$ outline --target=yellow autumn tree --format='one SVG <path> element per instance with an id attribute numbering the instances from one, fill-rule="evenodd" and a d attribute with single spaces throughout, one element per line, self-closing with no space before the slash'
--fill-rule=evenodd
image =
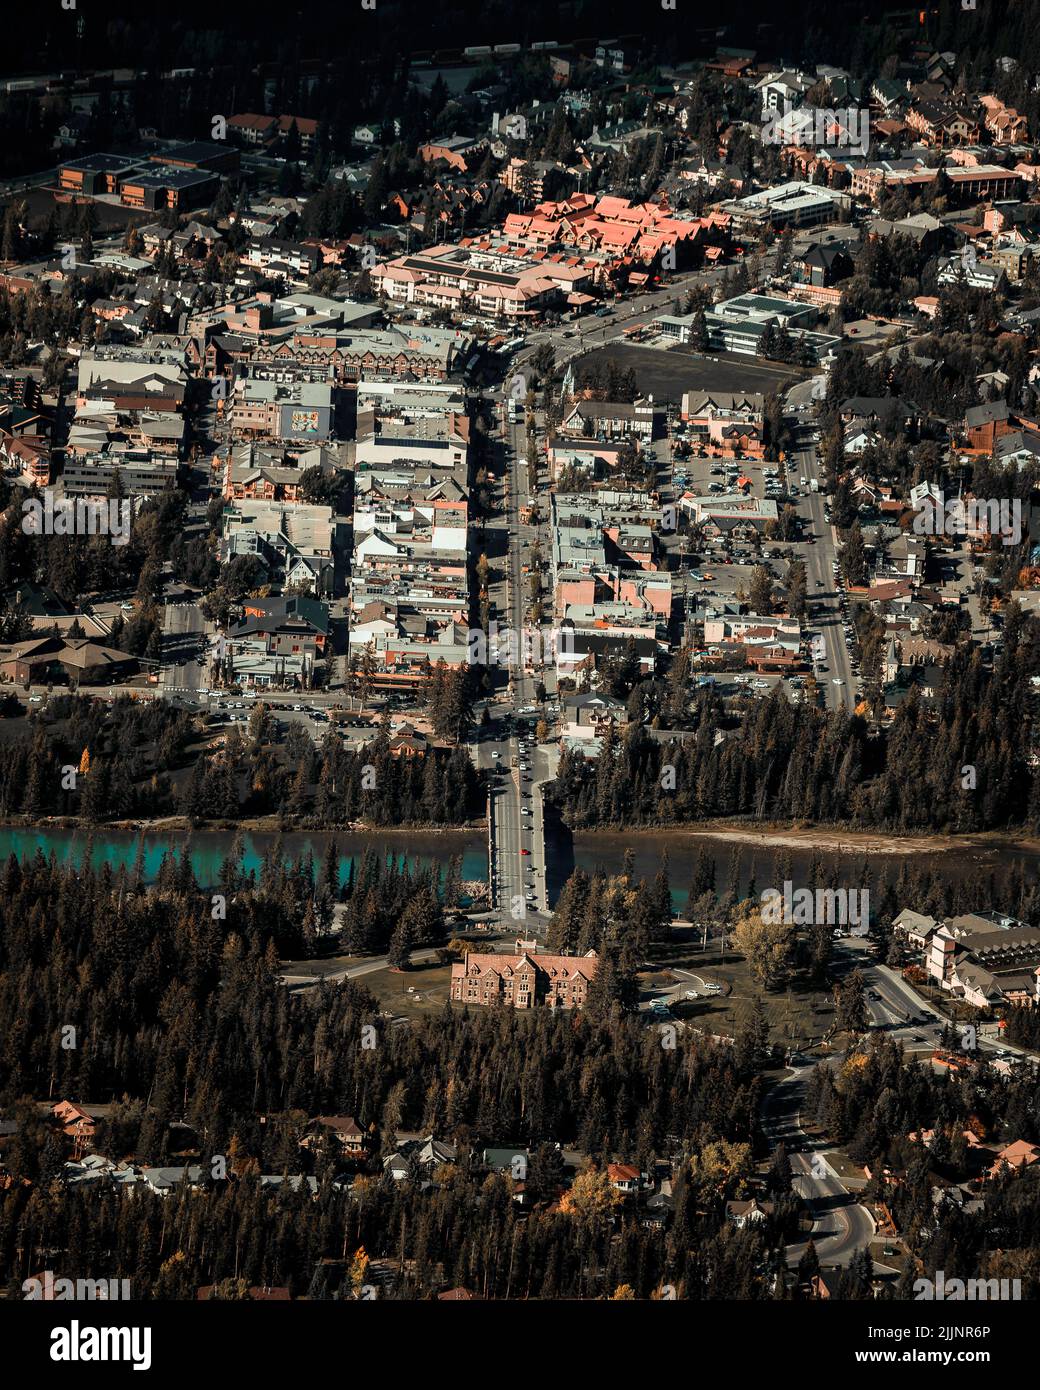
<path id="1" fill-rule="evenodd" d="M 712 1190 L 720 1195 L 725 1193 L 731 1195 L 741 1190 L 753 1171 L 753 1160 L 750 1145 L 721 1140 L 704 1145 L 690 1160 L 690 1175 L 694 1186 L 703 1193 Z"/>
<path id="2" fill-rule="evenodd" d="M 367 1281 L 370 1260 L 363 1246 L 357 1249 L 351 1262 L 349 1276 L 352 1290 L 356 1298 L 361 1296 L 361 1292 Z"/>
<path id="3" fill-rule="evenodd" d="M 560 1210 L 592 1221 L 607 1217 L 623 1203 L 623 1195 L 613 1187 L 606 1172 L 594 1169 L 589 1169 L 577 1175 L 569 1192 L 560 1199 Z"/>
<path id="4" fill-rule="evenodd" d="M 631 1286 L 627 1284 L 622 1284 L 617 1287 L 611 1297 L 611 1301 L 635 1301 L 635 1293 Z"/>
<path id="5" fill-rule="evenodd" d="M 747 960 L 753 979 L 762 988 L 773 991 L 783 988 L 789 979 L 792 967 L 795 932 L 793 926 L 788 922 L 767 920 L 756 906 L 744 912 L 735 925 L 731 937 L 731 945 Z"/>
<path id="6" fill-rule="evenodd" d="M 87 774 L 90 770 L 90 756 L 88 747 L 84 747 L 79 764 L 78 770 L 80 774 Z"/>

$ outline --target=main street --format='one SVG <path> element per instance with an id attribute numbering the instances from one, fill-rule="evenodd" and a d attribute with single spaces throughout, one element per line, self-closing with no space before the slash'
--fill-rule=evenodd
<path id="1" fill-rule="evenodd" d="M 524 570 L 530 571 L 531 547 L 539 528 L 521 520 L 521 510 L 536 500 L 528 486 L 525 421 L 508 420 L 508 395 L 501 403 L 503 467 L 497 497 L 499 511 L 486 528 L 492 618 L 502 640 L 490 677 L 500 686 L 500 700 L 494 705 L 491 731 L 478 745 L 478 766 L 498 769 L 491 779 L 492 861 L 490 868 L 494 902 L 504 929 L 514 927 L 520 935 L 544 933 L 548 909 L 541 796 L 536 781 L 536 760 L 541 761 L 533 734 L 534 712 L 541 708 L 536 699 L 535 660 L 528 672 L 522 635 L 541 631 L 538 625 L 527 621 L 528 598 Z"/>
<path id="2" fill-rule="evenodd" d="M 856 701 L 857 677 L 852 667 L 849 648 L 846 643 L 841 601 L 842 591 L 835 566 L 838 562 L 836 533 L 826 518 L 824 492 L 812 490 L 813 481 L 821 488 L 823 479 L 815 443 L 803 440 L 789 454 L 786 463 L 789 484 L 800 487 L 798 510 L 806 529 L 814 538 L 813 544 L 796 547 L 805 564 L 808 606 L 816 614 L 811 620 L 811 629 L 821 634 L 825 644 L 825 661 L 813 663 L 814 671 L 824 689 L 827 707 L 854 709 Z"/>
<path id="3" fill-rule="evenodd" d="M 209 687 L 209 641 L 207 635 L 211 627 L 195 603 L 173 603 L 165 605 L 163 612 L 162 665 L 161 682 L 162 693 L 166 695 L 185 693 L 193 697 L 200 691 Z"/>

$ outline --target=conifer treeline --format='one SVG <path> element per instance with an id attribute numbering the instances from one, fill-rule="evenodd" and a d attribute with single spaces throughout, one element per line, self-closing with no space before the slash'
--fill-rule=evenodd
<path id="1" fill-rule="evenodd" d="M 420 758 L 393 757 L 385 731 L 377 731 L 368 745 L 356 751 L 344 748 L 337 734 L 329 730 L 319 747 L 298 725 L 287 734 L 285 756 L 279 756 L 269 715 L 260 710 L 256 738 L 231 727 L 221 745 L 202 748 L 194 716 L 161 700 L 147 703 L 123 697 L 108 703 L 59 694 L 49 702 L 51 721 L 0 747 L 0 816 L 79 815 L 94 823 L 123 818 L 151 818 L 180 813 L 199 825 L 207 820 L 278 814 L 286 823 L 342 825 L 358 820 L 372 825 L 461 824 L 483 814 L 486 794 L 465 748 L 433 748 Z"/>
<path id="2" fill-rule="evenodd" d="M 601 755 L 594 761 L 564 749 L 551 795 L 571 827 L 680 824 L 710 818 L 831 822 L 893 830 L 953 829 L 964 832 L 1040 823 L 1040 767 L 1030 767 L 1036 696 L 1028 681 L 1038 668 L 1035 623 L 1009 631 L 1005 653 L 995 670 L 988 670 L 977 653 L 959 651 L 949 664 L 937 708 L 930 712 L 914 690 L 900 707 L 891 726 L 873 735 L 860 717 L 803 704 L 793 706 L 779 690 L 747 711 L 739 736 L 715 738 L 726 717 L 716 694 L 700 695 L 693 739 L 680 743 L 658 743 L 639 725 L 607 736 Z"/>
<path id="3" fill-rule="evenodd" d="M 280 947 L 302 942 L 315 891 L 309 865 L 265 865 L 258 878 L 245 882 L 230 862 L 221 877 L 220 909 L 194 886 L 187 863 L 166 859 L 154 888 L 144 889 L 131 871 L 74 872 L 38 857 L 22 865 L 10 858 L 0 880 L 0 1015 L 7 1039 L 0 1062 L 0 1097 L 70 1095 L 101 1101 L 126 1095 L 148 1100 L 148 1112 L 160 1125 L 179 1118 L 203 1128 L 216 1148 L 233 1137 L 260 1153 L 266 1140 L 258 1115 L 298 1109 L 312 1114 L 346 1108 L 368 1123 L 380 1123 L 389 1094 L 400 1082 L 398 1109 L 405 1127 L 461 1128 L 534 1141 L 549 1136 L 579 1143 L 593 1152 L 636 1149 L 642 1134 L 660 1138 L 708 1123 L 720 1133 L 749 1132 L 755 1107 L 746 1081 L 730 1073 L 723 1097 L 699 1087 L 694 1073 L 717 1062 L 688 1058 L 682 1067 L 633 1021 L 622 1017 L 609 996 L 579 1018 L 492 1012 L 469 1018 L 450 1010 L 405 1029 L 384 1029 L 371 995 L 353 983 L 293 996 L 276 983 Z M 374 1053 L 360 1048 L 362 1025 L 374 1021 L 381 1035 Z M 62 1027 L 75 1029 L 76 1047 L 62 1048 Z M 362 864 L 358 889 L 372 871 Z"/>

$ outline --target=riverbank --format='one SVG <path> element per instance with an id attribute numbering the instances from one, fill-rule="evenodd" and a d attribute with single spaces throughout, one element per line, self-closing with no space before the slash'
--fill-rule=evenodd
<path id="1" fill-rule="evenodd" d="M 346 822 L 332 827 L 309 821 L 286 823 L 278 816 L 209 821 L 194 823 L 182 815 L 148 819 L 129 819 L 97 822 L 74 816 L 0 818 L 0 830 L 43 831 L 57 830 L 78 832 L 85 835 L 128 834 L 172 834 L 195 835 L 219 834 L 308 835 L 384 835 L 391 832 L 418 835 L 466 836 L 485 832 L 484 819 L 457 825 L 448 826 L 404 822 L 391 825 L 375 825 L 365 822 Z"/>
<path id="2" fill-rule="evenodd" d="M 934 854 L 966 849 L 976 852 L 1040 854 L 1040 838 L 1016 835 L 1012 832 L 973 832 L 961 835 L 930 832 L 897 833 L 825 827 L 775 827 L 754 830 L 728 822 L 698 822 L 697 828 L 674 826 L 655 828 L 636 827 L 624 831 L 625 839 L 708 840 L 757 847 L 869 854 Z M 574 832 L 575 841 L 621 833 L 615 830 Z"/>

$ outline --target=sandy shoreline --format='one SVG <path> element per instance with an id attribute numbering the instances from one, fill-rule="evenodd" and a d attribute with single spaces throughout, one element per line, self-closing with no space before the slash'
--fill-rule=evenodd
<path id="1" fill-rule="evenodd" d="M 1040 839 L 997 832 L 972 833 L 963 835 L 927 833 L 908 835 L 821 827 L 815 828 L 779 827 L 761 830 L 724 824 L 705 826 L 699 828 L 674 826 L 656 828 L 636 827 L 624 830 L 574 832 L 575 843 L 585 843 L 611 835 L 641 841 L 655 839 L 673 842 L 706 840 L 765 848 L 784 848 L 803 851 L 815 848 L 831 853 L 908 855 L 946 853 L 969 849 L 977 854 L 1040 853 Z"/>

